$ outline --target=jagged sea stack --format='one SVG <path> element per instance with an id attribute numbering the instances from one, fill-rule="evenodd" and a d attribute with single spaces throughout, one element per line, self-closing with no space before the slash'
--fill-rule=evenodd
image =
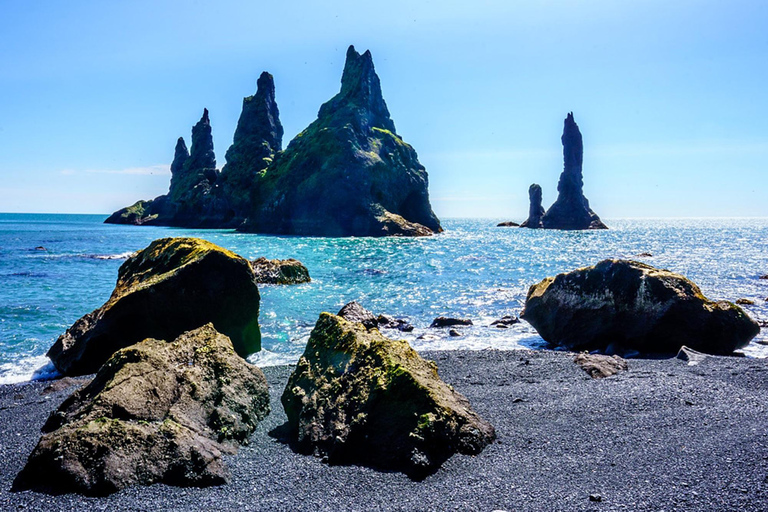
<path id="1" fill-rule="evenodd" d="M 583 178 L 582 174 L 583 148 L 582 136 L 572 114 L 570 112 L 565 119 L 562 138 L 564 161 L 564 168 L 558 184 L 558 199 L 542 217 L 542 227 L 546 229 L 580 230 L 591 229 L 607 229 L 607 227 L 594 212 L 590 209 L 588 200 L 583 193 Z"/>
<path id="2" fill-rule="evenodd" d="M 431 208 L 428 195 L 428 177 L 413 148 L 398 135 L 382 95 L 380 83 L 369 50 L 361 55 L 351 45 L 347 52 L 340 92 L 320 108 L 317 120 L 294 138 L 283 153 L 279 154 L 254 188 L 252 206 L 247 222 L 238 229 L 249 232 L 319 236 L 347 236 L 426 235 L 443 230 Z"/>
<path id="3" fill-rule="evenodd" d="M 223 192 L 228 201 L 232 217 L 240 217 L 251 208 L 251 198 L 255 186 L 261 176 L 273 161 L 275 154 L 282 150 L 283 128 L 279 118 L 279 112 L 275 97 L 275 88 L 273 76 L 266 71 L 261 74 L 257 82 L 257 91 L 255 95 L 244 98 L 242 110 L 232 143 L 226 154 L 226 164 L 222 170 L 221 181 Z"/>
<path id="4" fill-rule="evenodd" d="M 529 212 L 529 216 L 520 226 L 534 229 L 542 227 L 542 218 L 545 213 L 545 211 L 542 205 L 542 189 L 540 185 L 534 183 L 529 188 L 529 197 L 530 201 Z"/>

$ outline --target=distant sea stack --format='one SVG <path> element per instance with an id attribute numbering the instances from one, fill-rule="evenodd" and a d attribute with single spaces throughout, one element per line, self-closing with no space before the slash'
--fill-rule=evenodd
<path id="1" fill-rule="evenodd" d="M 418 160 L 415 150 L 398 135 L 382 95 L 380 83 L 369 50 L 361 55 L 351 45 L 348 50 L 339 93 L 321 107 L 316 121 L 294 138 L 282 152 L 283 131 L 276 102 L 273 77 L 265 72 L 258 78 L 256 95 L 244 99 L 242 112 L 232 144 L 226 154 L 227 163 L 221 172 L 216 170 L 208 111 L 193 129 L 191 150 L 188 154 L 182 138 L 177 143 L 169 193 L 150 201 L 140 201 L 111 215 L 105 222 L 121 224 L 147 224 L 185 227 L 234 228 L 246 232 L 316 236 L 423 236 L 443 231 L 429 203 L 427 172 Z"/>
<path id="2" fill-rule="evenodd" d="M 542 189 L 540 185 L 534 183 L 529 188 L 529 200 L 530 198 L 529 214 L 528 218 L 519 227 L 538 228 L 542 228 L 542 218 L 545 213 L 545 211 L 542 205 Z"/>
<path id="3" fill-rule="evenodd" d="M 564 130 L 561 140 L 563 145 L 564 169 L 560 177 L 558 188 L 558 199 L 541 218 L 541 226 L 546 229 L 578 230 L 593 229 L 607 229 L 607 227 L 594 212 L 590 209 L 588 200 L 583 193 L 583 178 L 582 174 L 583 152 L 582 136 L 571 112 L 567 116 L 564 122 Z"/>

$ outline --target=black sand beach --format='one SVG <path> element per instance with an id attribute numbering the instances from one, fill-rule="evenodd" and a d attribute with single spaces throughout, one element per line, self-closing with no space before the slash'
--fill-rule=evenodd
<path id="1" fill-rule="evenodd" d="M 228 461 L 233 477 L 228 485 L 204 489 L 171 487 L 164 485 L 128 489 L 105 498 L 89 498 L 76 495 L 53 496 L 31 492 L 10 493 L 11 483 L 39 438 L 39 430 L 49 413 L 75 388 L 41 395 L 48 382 L 0 386 L 0 510 L 490 510 L 767 510 L 768 502 L 768 360 L 710 356 L 694 367 L 681 360 L 629 360 L 629 371 L 601 380 L 593 380 L 572 362 L 573 354 L 547 351 L 486 351 L 435 352 L 423 354 L 437 361 L 442 378 L 468 397 L 476 411 L 495 426 L 499 440 L 475 457 L 455 455 L 439 471 L 418 483 L 402 475 L 353 466 L 330 466 L 315 457 L 298 455 L 268 433 L 286 421 L 279 400 L 291 367 L 273 367 L 264 369 L 271 386 L 272 412 L 251 438 L 251 443 Z"/>

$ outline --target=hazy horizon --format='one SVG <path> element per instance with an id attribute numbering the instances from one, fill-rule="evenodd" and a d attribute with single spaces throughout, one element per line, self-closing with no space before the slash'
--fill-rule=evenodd
<path id="1" fill-rule="evenodd" d="M 218 164 L 221 168 L 245 97 L 254 93 L 257 76 L 266 69 L 275 76 L 277 102 L 285 129 L 284 146 L 314 119 L 321 104 L 338 92 L 346 46 L 371 50 L 385 98 L 399 134 L 416 149 L 429 174 L 431 203 L 439 218 L 526 218 L 530 183 L 542 185 L 545 208 L 554 202 L 563 159 L 560 139 L 565 113 L 573 111 L 584 138 L 584 191 L 594 211 L 603 218 L 768 218 L 768 125 L 768 98 L 764 92 L 768 69 L 762 63 L 768 53 L 768 5 L 749 2 L 680 1 L 673 4 L 653 0 L 629 4 L 603 1 L 580 5 L 557 1 L 529 4 L 494 1 L 416 5 L 398 1 L 371 7 L 348 1 L 311 4 L 262 5 L 231 1 L 195 6 L 176 1 L 138 2 L 126 6 L 88 2 L 9 2 L 0 21 L 0 108 L 5 113 L 0 121 L 0 212 L 107 214 L 140 199 L 150 199 L 167 192 L 175 138 L 188 136 L 204 107 L 209 108 Z"/>

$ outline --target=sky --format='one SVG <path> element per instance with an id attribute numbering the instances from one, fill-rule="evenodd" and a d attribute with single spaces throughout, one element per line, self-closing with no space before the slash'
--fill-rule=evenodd
<path id="1" fill-rule="evenodd" d="M 541 184 L 545 208 L 555 201 L 562 164 L 561 136 L 565 115 L 572 110 L 584 139 L 584 193 L 600 217 L 768 217 L 768 1 L 582 1 L 337 1 L 283 0 L 279 2 L 137 0 L 129 2 L 0 0 L 0 212 L 109 213 L 134 202 L 167 193 L 175 141 L 181 135 L 187 140 L 204 107 L 209 109 L 219 167 L 232 138 L 244 97 L 254 93 L 259 74 L 266 69 L 275 76 L 277 101 L 285 131 L 284 145 L 316 118 L 319 106 L 338 92 L 346 48 L 370 49 L 397 132 L 416 149 L 429 174 L 431 204 L 439 217 L 488 217 L 522 221 L 528 213 L 528 185 Z"/>

